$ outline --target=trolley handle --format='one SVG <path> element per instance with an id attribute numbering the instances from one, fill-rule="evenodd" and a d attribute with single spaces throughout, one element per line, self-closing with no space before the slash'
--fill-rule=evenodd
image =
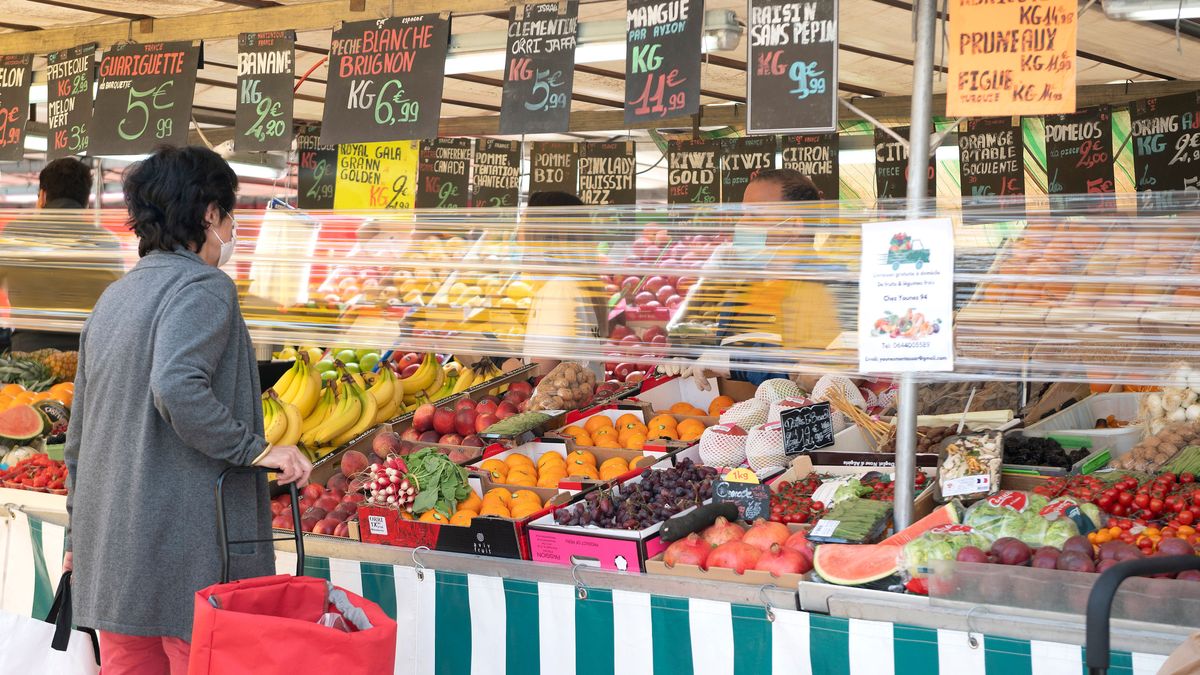
<path id="1" fill-rule="evenodd" d="M 262 543 L 285 541 L 294 541 L 296 552 L 296 576 L 303 576 L 305 561 L 301 520 L 299 492 L 295 482 L 287 484 L 290 492 L 294 536 L 287 538 L 256 539 L 233 541 L 229 541 L 223 489 L 225 479 L 232 474 L 247 474 L 268 473 L 274 470 L 265 467 L 251 466 L 235 466 L 225 469 L 219 476 L 216 483 L 216 502 L 218 534 L 220 539 L 222 559 L 221 564 L 221 583 L 229 583 L 230 545 L 237 544 Z"/>
<path id="2" fill-rule="evenodd" d="M 1165 557 L 1138 559 L 1122 562 L 1104 571 L 1094 585 L 1089 595 L 1086 614 L 1086 664 L 1090 675 L 1097 675 L 1107 672 L 1110 662 L 1110 622 L 1111 604 L 1120 585 L 1129 577 L 1181 572 L 1187 570 L 1200 570 L 1200 556 L 1183 555 Z"/>

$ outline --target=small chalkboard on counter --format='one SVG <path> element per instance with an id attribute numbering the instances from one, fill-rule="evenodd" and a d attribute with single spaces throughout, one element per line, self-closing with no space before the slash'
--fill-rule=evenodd
<path id="1" fill-rule="evenodd" d="M 767 484 L 729 481 L 722 478 L 713 483 L 713 500 L 717 503 L 730 502 L 737 505 L 740 520 L 752 522 L 759 518 L 769 518 L 771 503 L 771 490 Z"/>
<path id="2" fill-rule="evenodd" d="M 875 163 L 877 199 L 882 200 L 902 199 L 906 197 L 909 179 L 908 170 L 909 151 L 907 145 L 881 129 L 874 129 L 876 159 Z M 927 185 L 926 196 L 932 198 L 936 196 L 936 171 L 934 154 L 931 152 L 927 169 Z M 909 127 L 893 129 L 900 136 L 906 139 L 909 135 Z"/>
<path id="3" fill-rule="evenodd" d="M 837 201 L 840 197 L 839 142 L 838 133 L 824 134 L 788 135 L 782 137 L 781 168 L 796 170 L 810 178 L 821 193 L 823 200 Z"/>
<path id="4" fill-rule="evenodd" d="M 789 456 L 809 453 L 816 450 L 834 445 L 835 440 L 831 412 L 831 405 L 825 401 L 802 407 L 785 409 L 779 414 L 784 437 L 784 453 Z"/>

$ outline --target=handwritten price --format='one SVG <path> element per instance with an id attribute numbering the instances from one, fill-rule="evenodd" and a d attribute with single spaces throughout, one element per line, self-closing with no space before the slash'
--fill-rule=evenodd
<path id="1" fill-rule="evenodd" d="M 382 86 L 374 110 L 374 117 L 377 124 L 390 126 L 400 123 L 414 123 L 418 121 L 420 109 L 420 101 L 406 99 L 406 92 L 402 81 L 394 79 L 387 82 Z"/>
<path id="2" fill-rule="evenodd" d="M 790 91 L 801 101 L 814 94 L 824 94 L 828 85 L 823 71 L 817 70 L 817 62 L 794 62 L 789 69 L 789 78 L 797 85 Z"/>
<path id="3" fill-rule="evenodd" d="M 80 74 L 68 79 L 57 80 L 55 90 L 58 97 L 63 98 L 75 95 L 84 91 L 87 87 L 87 79 L 86 75 Z"/>
<path id="4" fill-rule="evenodd" d="M 677 68 L 666 74 L 651 74 L 647 76 L 646 83 L 640 96 L 630 103 L 635 106 L 635 115 L 644 116 L 653 113 L 663 117 L 671 113 L 684 109 L 687 105 L 686 92 L 679 91 L 666 95 L 667 88 L 675 89 L 686 83 L 686 78 L 680 77 Z"/>
<path id="5" fill-rule="evenodd" d="M 444 208 L 454 206 L 456 202 L 455 198 L 459 196 L 460 192 L 456 184 L 447 182 L 442 185 L 438 192 L 439 203 L 437 208 Z"/>
<path id="6" fill-rule="evenodd" d="M 275 102 L 270 96 L 263 96 L 256 106 L 257 121 L 246 131 L 245 135 L 263 141 L 268 137 L 275 138 L 283 136 L 285 128 L 285 123 L 282 117 L 281 103 Z"/>
<path id="7" fill-rule="evenodd" d="M 321 159 L 317 161 L 313 171 L 313 184 L 306 192 L 306 196 L 315 199 L 331 196 L 332 192 L 332 185 L 322 185 L 321 182 L 326 176 L 328 172 L 328 167 L 326 159 Z"/>
<path id="8" fill-rule="evenodd" d="M 392 189 L 393 193 L 385 208 L 393 209 L 398 208 L 404 208 L 405 206 L 401 199 L 408 195 L 408 176 L 398 176 L 392 185 Z"/>
<path id="9" fill-rule="evenodd" d="M 553 91 L 562 87 L 564 83 L 562 71 L 538 70 L 535 75 L 532 92 L 535 96 L 541 94 L 540 100 L 524 102 L 525 108 L 530 111 L 556 110 L 566 107 L 568 98 L 565 92 Z"/>
<path id="10" fill-rule="evenodd" d="M 16 126 L 10 128 L 9 125 L 17 121 L 20 116 L 20 106 L 15 106 L 11 108 L 0 108 L 0 147 L 4 147 L 13 143 L 20 142 L 21 128 Z"/>
<path id="11" fill-rule="evenodd" d="M 139 139 L 149 127 L 153 111 L 171 110 L 174 106 L 174 100 L 159 101 L 168 96 L 174 84 L 174 80 L 169 80 L 153 88 L 141 90 L 131 87 L 128 96 L 126 113 L 117 126 L 118 135 L 124 140 L 129 141 Z M 156 137 L 160 139 L 170 136 L 173 130 L 173 121 L 168 118 L 159 118 L 156 123 Z M 141 121 L 136 120 L 140 115 Z"/>
<path id="12" fill-rule="evenodd" d="M 511 194 L 505 194 L 503 196 L 491 197 L 488 201 L 490 207 L 505 207 L 512 206 Z"/>
<path id="13" fill-rule="evenodd" d="M 1175 147 L 1176 153 L 1168 163 L 1168 166 L 1172 166 L 1178 163 L 1189 163 L 1200 160 L 1200 132 L 1194 132 L 1196 133 L 1184 134 L 1177 140 Z"/>
<path id="14" fill-rule="evenodd" d="M 1109 157 L 1108 153 L 1104 152 L 1102 146 L 1099 142 L 1090 140 L 1084 142 L 1080 148 L 1080 157 L 1076 164 L 1076 168 L 1090 168 L 1108 161 Z"/>

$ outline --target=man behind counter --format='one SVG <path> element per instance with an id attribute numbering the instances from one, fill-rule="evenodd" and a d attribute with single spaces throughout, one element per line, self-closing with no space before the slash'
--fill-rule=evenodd
<path id="1" fill-rule="evenodd" d="M 6 289 L 13 314 L 28 312 L 89 312 L 104 289 L 123 274 L 119 243 L 112 234 L 85 219 L 81 211 L 79 218 L 57 213 L 57 218 L 44 214 L 30 221 L 11 222 L 0 231 L 0 239 L 8 250 L 23 250 L 71 247 L 70 257 L 56 260 L 40 255 L 34 264 L 6 264 L 0 258 L 0 288 Z M 38 209 L 53 210 L 81 210 L 86 208 L 93 185 L 91 168 L 75 158 L 64 158 L 48 163 L 39 174 Z M 10 347 L 15 351 L 29 352 L 43 349 L 78 350 L 79 333 L 14 329 Z"/>

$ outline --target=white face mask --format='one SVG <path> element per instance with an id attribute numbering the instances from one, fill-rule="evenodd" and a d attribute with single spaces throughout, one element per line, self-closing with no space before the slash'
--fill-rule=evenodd
<path id="1" fill-rule="evenodd" d="M 221 244 L 219 257 L 217 266 L 222 267 L 228 263 L 233 257 L 238 240 L 237 235 L 237 222 L 230 213 L 230 217 L 232 224 L 232 235 L 230 241 L 226 242 L 222 239 L 215 229 L 213 229 L 213 234 Z"/>

